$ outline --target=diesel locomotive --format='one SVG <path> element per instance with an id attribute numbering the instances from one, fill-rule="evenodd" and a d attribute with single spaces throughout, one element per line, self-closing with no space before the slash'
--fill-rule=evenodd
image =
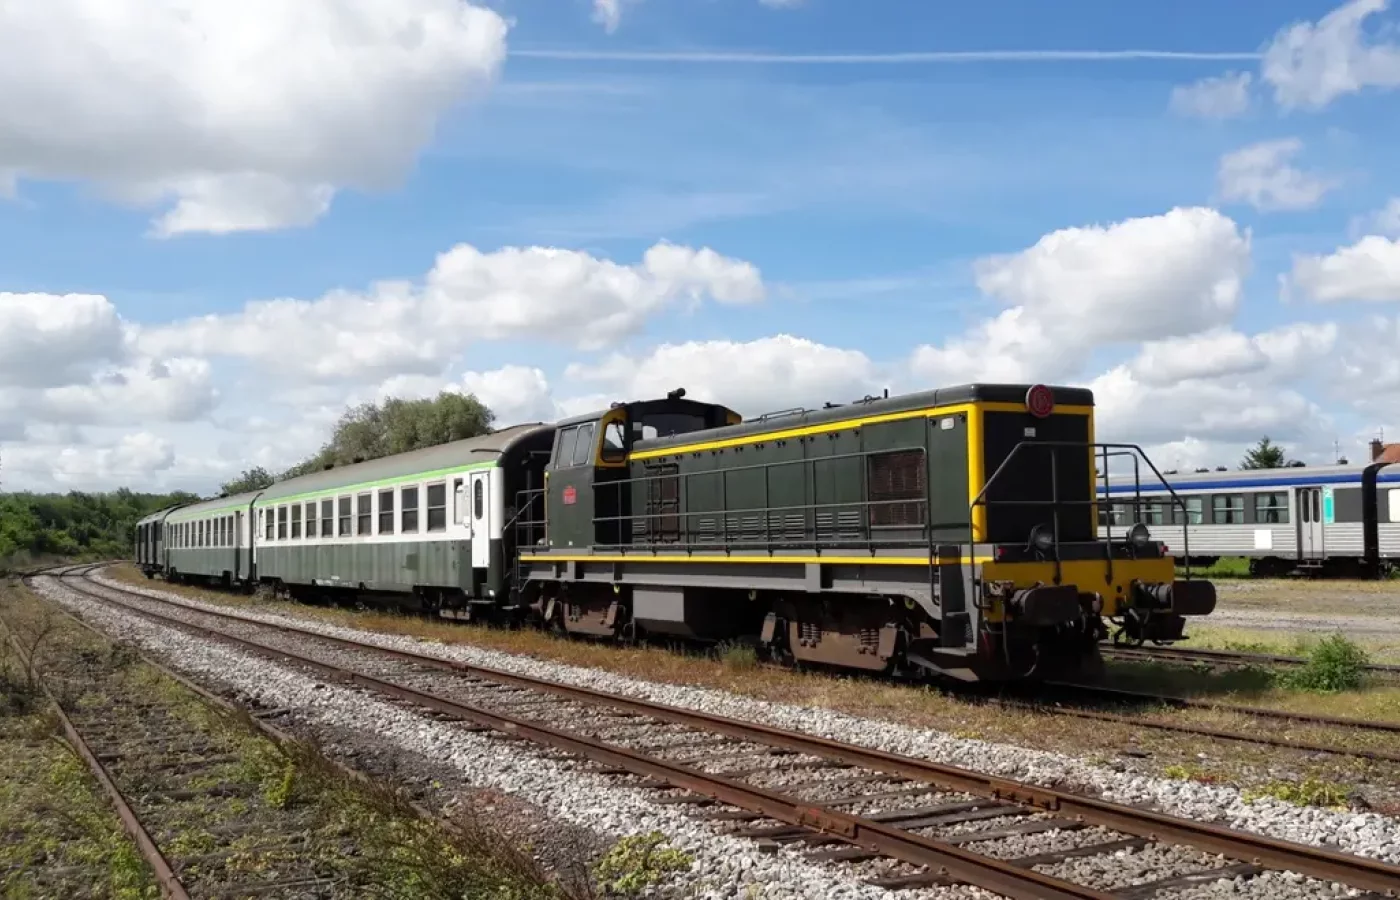
<path id="1" fill-rule="evenodd" d="M 156 514 L 138 525 L 136 560 L 149 574 L 266 586 L 283 594 L 409 595 L 443 615 L 463 619 L 531 621 L 574 634 L 623 640 L 643 635 L 752 643 L 778 659 L 884 672 L 935 673 L 961 679 L 1005 680 L 1057 676 L 1094 663 L 1103 639 L 1168 642 L 1182 638 L 1185 618 L 1211 613 L 1216 595 L 1210 581 L 1176 577 L 1176 562 L 1143 521 L 1100 531 L 1096 482 L 1122 456 L 1156 473 L 1137 447 L 1095 442 L 1093 395 L 1086 389 L 1037 385 L 975 384 L 744 419 L 726 406 L 687 399 L 682 391 L 556 422 L 518 425 L 488 435 L 290 479 L 254 494 L 226 497 Z"/>

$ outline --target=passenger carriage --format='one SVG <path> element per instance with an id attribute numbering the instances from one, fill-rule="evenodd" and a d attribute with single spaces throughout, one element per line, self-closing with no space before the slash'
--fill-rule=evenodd
<path id="1" fill-rule="evenodd" d="M 204 581 L 228 586 L 249 584 L 254 576 L 254 542 L 251 528 L 252 504 L 258 493 L 248 492 L 185 505 L 170 512 L 162 522 L 165 541 L 165 575 L 171 581 Z"/>
<path id="2" fill-rule="evenodd" d="M 510 500 L 516 493 L 543 485 L 543 471 L 554 432 L 553 427 L 536 423 L 516 426 L 474 438 L 318 472 L 280 482 L 259 493 L 251 508 L 256 531 L 258 581 L 293 596 L 340 591 L 411 594 L 427 607 L 466 617 L 485 607 L 509 606 L 510 549 L 501 538 L 512 514 Z"/>
<path id="3" fill-rule="evenodd" d="M 1247 557 L 1253 574 L 1278 575 L 1296 571 L 1376 576 L 1388 570 L 1400 556 L 1400 468 L 1388 471 L 1386 462 L 1369 464 L 1164 474 L 1160 479 L 1147 472 L 1139 485 L 1130 476 L 1099 483 L 1098 494 L 1111 500 L 1100 510 L 1099 533 L 1101 538 L 1134 522 L 1145 522 L 1158 538 L 1197 565 L 1211 565 L 1223 557 Z M 1176 509 L 1169 500 L 1171 490 L 1181 499 Z"/>

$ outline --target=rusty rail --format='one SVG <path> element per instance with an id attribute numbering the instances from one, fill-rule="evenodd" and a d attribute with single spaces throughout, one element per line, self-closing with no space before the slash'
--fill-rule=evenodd
<path id="1" fill-rule="evenodd" d="M 102 585 L 103 589 L 221 619 L 252 625 L 501 683 L 612 707 L 920 781 L 937 787 L 1020 804 L 1153 840 L 1175 843 L 1249 862 L 1400 897 L 1400 867 L 1375 860 L 1017 782 L 977 772 L 764 725 L 646 701 L 338 637 L 284 623 L 270 623 Z M 937 872 L 1014 897 L 1098 897 L 1106 895 L 888 826 L 619 748 L 600 746 L 597 742 L 539 724 L 441 698 L 208 627 L 196 625 L 85 589 L 81 592 L 165 624 L 228 641 L 263 656 L 304 665 L 335 678 L 363 686 L 443 712 L 662 779 L 685 789 L 798 826 L 823 830 L 887 856 L 933 867 Z"/>
<path id="2" fill-rule="evenodd" d="M 1301 657 L 1287 655 L 1171 646 L 1167 647 L 1145 646 L 1125 647 L 1102 646 L 1099 651 L 1107 658 L 1135 661 L 1183 663 L 1200 662 L 1239 667 L 1267 665 L 1302 666 L 1309 661 Z M 1400 664 L 1371 663 L 1363 667 L 1364 671 L 1381 674 L 1392 677 L 1400 676 Z"/>
<path id="3" fill-rule="evenodd" d="M 36 678 L 39 687 L 55 713 L 67 742 L 88 767 L 117 813 L 123 828 L 136 844 L 141 855 L 151 867 L 153 874 L 163 896 L 169 900 L 190 900 L 189 896 L 172 867 L 113 780 L 110 774 L 94 753 L 42 679 Z M 4 628 L 7 640 L 25 666 L 33 670 L 33 661 L 16 638 L 13 630 L 0 617 L 0 627 Z"/>

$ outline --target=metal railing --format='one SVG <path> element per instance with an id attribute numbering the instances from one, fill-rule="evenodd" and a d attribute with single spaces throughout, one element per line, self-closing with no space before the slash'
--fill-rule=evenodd
<path id="1" fill-rule="evenodd" d="M 1060 583 L 1062 574 L 1060 511 L 1062 507 L 1088 505 L 1092 508 L 1101 503 L 1111 506 L 1113 502 L 1110 489 L 1109 459 L 1127 456 L 1133 461 L 1133 503 L 1136 509 L 1142 505 L 1142 482 L 1139 461 L 1146 464 L 1168 492 L 1174 508 L 1178 508 L 1186 515 L 1186 505 L 1139 445 L 1126 443 L 1026 440 L 1015 445 L 984 484 L 969 506 L 969 518 L 975 521 L 974 511 L 979 507 L 988 508 L 994 505 L 1011 506 L 1049 506 L 1051 515 L 1052 559 L 1055 564 L 1055 584 Z M 1030 499 L 1022 498 L 989 500 L 987 495 L 1018 455 L 1027 447 L 1049 449 L 1051 499 Z M 1095 451 L 1092 457 L 1096 470 L 1089 483 L 1089 499 L 1066 499 L 1060 497 L 1059 453 L 1067 448 L 1081 453 L 1088 448 Z M 1107 520 L 1102 542 L 1106 561 L 1106 581 L 1112 582 L 1114 538 L 1111 515 Z M 1186 578 L 1190 577 L 1189 538 L 1183 529 L 1184 540 L 1183 555 L 1186 560 Z M 1105 493 L 1101 500 L 1098 495 L 1098 469 L 1101 461 Z M 1098 523 L 1094 522 L 1094 538 L 1098 539 Z M 1076 464 L 1084 464 L 1081 457 Z"/>
<path id="2" fill-rule="evenodd" d="M 1140 464 L 1145 463 L 1170 494 L 1173 505 L 1185 514 L 1185 504 L 1137 444 L 1040 440 L 1019 441 L 985 481 L 961 520 L 933 522 L 934 497 L 927 447 L 916 445 L 751 464 L 707 471 L 664 471 L 593 483 L 595 503 L 613 490 L 618 514 L 590 516 L 595 549 L 643 556 L 660 552 L 771 552 L 781 550 L 860 550 L 874 557 L 881 550 L 923 550 L 928 554 L 931 584 L 941 557 L 956 552 L 958 561 L 974 558 L 976 545 L 988 542 L 990 535 L 974 533 L 977 508 L 1028 506 L 1047 508 L 1052 542 L 1048 556 L 1054 563 L 1057 584 L 1063 575 L 1062 526 L 1066 510 L 1084 508 L 1090 531 L 1083 544 L 1101 543 L 1107 565 L 1106 580 L 1112 581 L 1115 539 L 1111 522 L 1101 542 L 1093 507 L 1114 502 L 1108 491 L 1108 461 L 1124 455 L 1133 459 L 1134 503 L 1141 503 L 1142 475 Z M 988 495 L 1032 448 L 1049 450 L 1050 498 L 996 498 Z M 516 556 L 547 538 L 544 488 L 517 492 L 517 509 L 507 526 L 515 528 Z M 919 472 L 921 491 L 870 500 L 871 459 L 914 454 L 905 473 Z M 819 476 L 849 478 L 858 468 L 858 499 L 770 505 L 775 491 L 817 497 Z M 1088 497 L 1063 497 L 1059 475 L 1063 465 L 1094 466 L 1103 463 L 1104 495 L 1099 497 L 1097 473 L 1088 468 Z M 729 507 L 731 489 L 760 497 L 744 506 Z M 774 474 L 798 466 L 800 482 L 786 472 L 787 484 L 774 490 Z M 693 496 L 702 496 L 713 508 L 694 509 Z M 1189 577 L 1189 544 L 1183 548 Z M 882 517 L 880 510 L 900 510 Z M 734 478 L 747 483 L 732 487 Z M 1061 458 L 1068 451 L 1073 462 Z"/>

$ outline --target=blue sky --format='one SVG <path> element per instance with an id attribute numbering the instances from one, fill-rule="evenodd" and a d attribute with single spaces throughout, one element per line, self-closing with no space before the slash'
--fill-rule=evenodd
<path id="1" fill-rule="evenodd" d="M 361 40 L 382 56 L 338 76 L 336 31 L 317 49 L 324 66 L 248 73 L 236 45 L 225 50 L 246 83 L 222 84 L 163 31 L 148 46 L 107 47 L 192 86 L 151 101 L 165 121 L 140 111 L 140 72 L 52 71 L 57 96 L 17 80 L 19 124 L 0 125 L 0 172 L 17 172 L 13 194 L 0 204 L 0 284 L 35 350 L 70 293 L 101 297 L 82 327 L 120 329 L 120 348 L 95 353 L 75 384 L 10 385 L 6 485 L 101 487 L 120 482 L 204 487 L 248 464 L 286 465 L 316 445 L 343 404 L 379 394 L 475 384 L 506 415 L 542 417 L 609 394 L 661 391 L 680 378 L 717 394 L 733 383 L 730 360 L 754 360 L 752 377 L 735 386 L 745 407 L 850 398 L 820 394 L 1009 376 L 1101 385 L 1110 427 L 1187 461 L 1234 462 L 1245 434 L 1206 409 L 1239 404 L 1313 462 L 1400 420 L 1374 376 L 1359 395 L 1355 379 L 1388 365 L 1365 336 L 1395 333 L 1389 300 L 1400 299 L 1400 248 L 1372 243 L 1382 284 L 1358 283 L 1342 257 L 1303 279 L 1297 257 L 1326 260 L 1369 235 L 1391 242 L 1383 210 L 1399 195 L 1396 12 L 1378 1 L 1253 3 L 989 2 L 622 0 L 610 30 L 591 0 L 497 0 L 502 58 L 481 63 L 462 50 L 418 56 L 381 22 L 379 0 L 356 0 Z M 587 347 L 551 330 L 575 285 L 568 277 L 492 269 L 493 297 L 541 323 L 479 328 L 465 310 L 485 301 L 475 275 L 446 291 L 454 328 L 424 360 L 408 350 L 308 376 L 259 354 L 280 343 L 302 355 L 385 341 L 386 324 L 358 326 L 314 301 L 338 290 L 364 299 L 358 322 L 389 301 L 377 284 L 397 280 L 426 295 L 437 256 L 465 243 L 488 257 L 506 247 L 559 248 L 599 265 L 634 267 L 662 240 L 753 268 L 761 282 L 741 300 L 717 300 L 710 275 L 688 270 L 689 283 Z M 68 396 L 166 358 L 190 360 L 191 398 L 101 394 L 133 414 L 97 416 Z M 1147 372 L 1144 341 L 1191 341 L 1224 331 L 1245 343 L 1245 362 L 1168 376 Z M 1173 101 L 1173 91 L 1224 75 L 1247 76 L 1247 108 L 1194 115 Z M 1065 258 L 1051 251 L 997 293 L 985 273 L 1066 228 L 1077 236 L 1108 230 Z M 1175 208 L 1209 210 L 1249 242 L 1244 256 L 1215 253 L 1223 233 L 1202 217 L 1200 241 L 1160 219 Z M 1270 78 L 1265 59 L 1284 29 L 1303 23 L 1301 59 L 1331 60 L 1332 71 L 1301 63 Z M 296 319 L 256 337 L 247 303 L 287 298 Z M 431 32 L 453 0 L 411 0 L 394 24 Z M 193 181 L 215 185 L 193 226 L 157 233 L 173 205 L 200 194 Z M 1130 264 L 1168 257 L 1173 240 L 1185 240 L 1179 299 L 1171 270 L 1137 277 Z M 1228 155 L 1284 140 L 1292 146 L 1242 163 L 1233 194 L 1221 175 Z M 978 331 L 1009 308 L 1026 308 L 1018 334 Z M 890 54 L 1003 53 L 996 59 L 891 61 Z M 1284 353 L 1266 336 L 1291 327 L 1313 355 Z M 271 26 L 265 45 L 294 56 L 297 30 Z M 1143 303 L 1187 310 L 1145 332 Z M 1117 243 L 1115 228 L 1138 219 L 1165 230 Z M 1001 362 L 958 366 L 949 348 L 970 346 Z M 1119 278 L 1125 287 L 1084 307 L 1085 286 Z M 1128 50 L 1181 52 L 1194 58 L 1094 58 Z M 95 46 L 130 38 L 89 24 L 78 28 Z M 216 43 L 241 13 L 208 11 Z M 601 316 L 630 296 L 599 286 Z M 1076 340 L 1079 320 L 1123 325 Z M 1192 315 L 1206 294 L 1224 290 L 1235 299 Z M 75 114 L 90 108 L 115 123 L 108 132 Z M 243 346 L 216 345 L 233 327 L 247 327 Z M 310 198 L 313 184 L 335 188 L 323 210 Z M 1350 7 L 1360 27 L 1323 27 Z M 226 187 L 241 177 L 275 180 L 273 187 Z M 204 2 L 163 0 L 158 17 Z M 1182 413 L 1171 423 L 1144 414 L 1153 405 Z M 72 28 L 61 9 L 41 25 Z M 1173 355 L 1197 359 L 1200 347 L 1181 344 Z M 1029 347 L 1040 333 L 1060 349 Z M 222 316 L 196 335 L 190 322 Z"/>

